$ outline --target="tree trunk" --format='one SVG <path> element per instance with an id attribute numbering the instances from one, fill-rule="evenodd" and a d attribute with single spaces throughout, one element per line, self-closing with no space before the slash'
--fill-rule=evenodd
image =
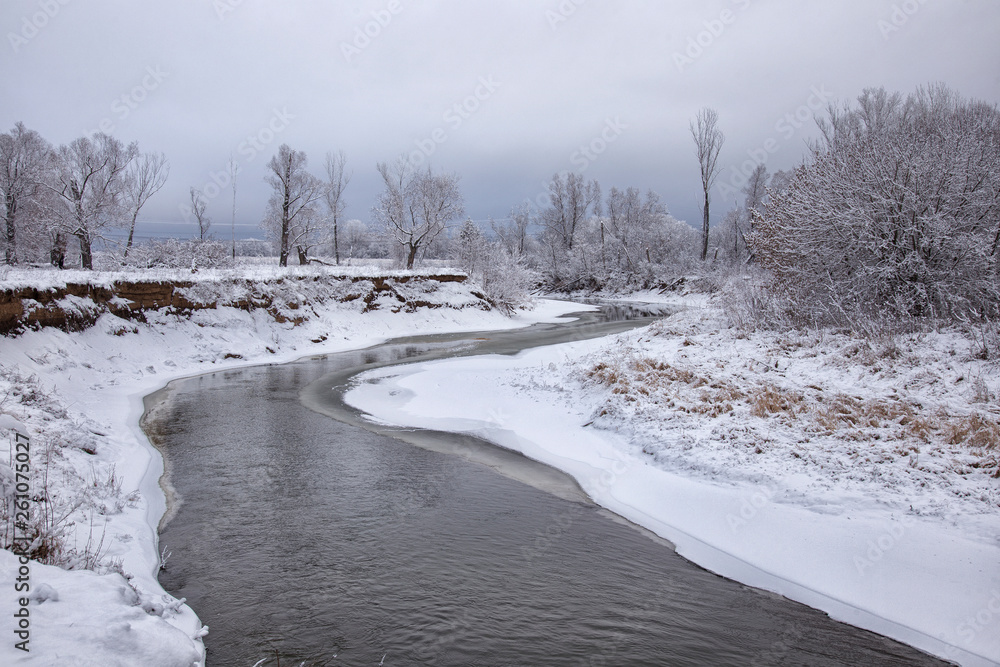
<path id="1" fill-rule="evenodd" d="M 129 252 L 133 244 L 134 234 L 138 212 L 136 212 L 132 219 L 128 238 L 125 250 L 123 254 L 123 259 L 127 258 Z"/>
<path id="2" fill-rule="evenodd" d="M 88 270 L 93 270 L 93 263 L 91 241 L 87 233 L 78 233 L 77 236 L 80 248 L 82 268 Z"/>
<path id="3" fill-rule="evenodd" d="M 409 270 L 413 268 L 415 260 L 416 255 L 419 247 L 418 245 L 410 244 L 408 253 L 407 262 L 406 268 Z"/>
<path id="4" fill-rule="evenodd" d="M 280 267 L 286 267 L 289 253 L 289 245 L 290 223 L 289 215 L 290 205 L 287 181 L 284 190 L 282 209 L 281 234 L 280 246 L 279 261 Z"/>
<path id="5" fill-rule="evenodd" d="M 337 265 L 340 265 L 339 243 L 338 238 L 338 224 L 335 218 L 333 226 L 333 234 L 335 257 L 335 261 Z"/>
<path id="6" fill-rule="evenodd" d="M 50 262 L 55 268 L 64 269 L 66 240 L 61 233 L 57 233 L 50 251 Z"/>
<path id="7" fill-rule="evenodd" d="M 6 241 L 5 260 L 6 264 L 11 265 L 16 264 L 17 260 L 16 255 L 16 228 L 15 224 L 16 210 L 17 206 L 16 201 L 12 196 L 8 195 L 6 202 Z"/>
<path id="8" fill-rule="evenodd" d="M 301 265 L 308 265 L 309 261 L 306 250 L 301 246 L 296 246 L 297 251 L 299 263 Z"/>
<path id="9" fill-rule="evenodd" d="M 709 243 L 709 229 L 710 225 L 709 202 L 709 193 L 706 188 L 705 193 L 702 238 L 702 243 L 701 260 L 704 261 L 707 259 L 707 255 Z"/>
<path id="10" fill-rule="evenodd" d="M 282 219 L 282 226 L 279 255 L 279 266 L 286 267 L 287 265 L 289 250 L 288 246 L 289 244 L 289 227 L 287 219 Z"/>

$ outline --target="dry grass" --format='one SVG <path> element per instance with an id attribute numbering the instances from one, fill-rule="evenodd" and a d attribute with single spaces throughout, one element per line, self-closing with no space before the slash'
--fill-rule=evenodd
<path id="1" fill-rule="evenodd" d="M 847 442 L 874 443 L 878 441 L 899 443 L 894 450 L 885 450 L 890 459 L 917 451 L 924 445 L 956 446 L 982 459 L 976 467 L 994 468 L 1000 449 L 1000 424 L 994 417 L 978 413 L 962 416 L 950 415 L 943 411 L 931 412 L 921 406 L 891 398 L 867 400 L 846 394 L 827 395 L 820 386 L 810 385 L 805 392 L 764 383 L 746 390 L 734 383 L 714 380 L 687 369 L 648 357 L 623 357 L 594 364 L 585 374 L 588 379 L 610 389 L 613 397 L 605 407 L 604 414 L 621 412 L 612 403 L 643 404 L 648 409 L 718 418 L 727 415 L 747 414 L 758 419 L 778 418 L 784 421 L 797 420 L 805 430 Z M 855 352 L 858 356 L 871 355 L 873 359 L 894 355 L 893 349 L 877 351 L 863 343 Z M 872 456 L 872 449 L 865 447 L 863 456 Z"/>
<path id="2" fill-rule="evenodd" d="M 802 394 L 786 390 L 770 385 L 766 385 L 753 394 L 750 398 L 750 412 L 753 416 L 763 418 L 778 414 L 784 414 L 794 418 L 804 409 L 803 402 L 804 398 Z"/>
<path id="3" fill-rule="evenodd" d="M 1000 425 L 997 421 L 984 417 L 976 412 L 967 416 L 954 418 L 945 425 L 943 432 L 946 442 L 953 445 L 964 445 L 973 449 L 986 450 L 1000 450 Z"/>
<path id="4" fill-rule="evenodd" d="M 626 388 L 631 389 L 634 385 L 638 388 L 644 388 L 647 395 L 653 390 L 666 388 L 673 384 L 679 383 L 695 388 L 709 384 L 708 380 L 684 369 L 679 369 L 664 362 L 646 358 L 635 358 L 627 361 L 612 364 L 601 362 L 592 367 L 586 374 L 588 378 L 610 388 L 617 393 Z"/>

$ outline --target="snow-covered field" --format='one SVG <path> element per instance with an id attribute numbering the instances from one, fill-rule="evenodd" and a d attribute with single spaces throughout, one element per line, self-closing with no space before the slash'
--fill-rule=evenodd
<path id="1" fill-rule="evenodd" d="M 7 462 L 14 463 L 16 430 L 26 431 L 31 443 L 32 495 L 47 497 L 34 508 L 48 512 L 48 523 L 63 551 L 52 556 L 71 570 L 31 562 L 26 576 L 13 552 L 0 550 L 0 664 L 175 667 L 203 662 L 202 625 L 195 612 L 163 591 L 155 578 L 160 563 L 156 527 L 165 510 L 165 497 L 158 484 L 163 462 L 139 428 L 143 397 L 175 378 L 258 363 L 280 363 L 308 355 L 364 347 L 393 337 L 430 333 L 513 328 L 549 320 L 578 306 L 544 300 L 534 310 L 511 318 L 465 305 L 479 303 L 461 283 L 436 283 L 421 289 L 420 299 L 439 307 L 393 313 L 387 308 L 363 313 L 361 301 L 313 303 L 303 324 L 278 323 L 269 312 L 225 307 L 193 312 L 190 317 L 147 311 L 147 322 L 126 321 L 105 313 L 86 331 L 71 333 L 49 328 L 0 339 L 0 442 L 11 454 L 0 459 L 0 490 L 8 500 L 15 480 Z M 4 278 L 4 286 L 57 287 L 59 282 L 133 280 L 135 275 L 116 276 L 55 274 L 22 277 L 11 271 Z M 15 648 L 23 596 L 28 615 L 29 654 Z M 347 275 L 381 275 L 381 270 L 357 268 Z M 19 576 L 31 588 L 16 593 Z M 160 277 L 191 280 L 191 274 Z M 262 270 L 257 279 L 271 277 Z"/>
<path id="2" fill-rule="evenodd" d="M 689 308 L 648 328 L 616 337 L 542 348 L 511 357 L 476 357 L 372 371 L 347 396 L 348 401 L 384 423 L 470 432 L 571 473 L 597 502 L 674 542 L 682 555 L 714 571 L 825 610 L 835 618 L 877 631 L 964 665 L 1000 665 L 1000 374 L 997 363 L 980 360 L 971 341 L 955 333 L 913 334 L 874 344 L 832 332 L 746 334 L 731 327 L 713 301 L 695 296 L 680 303 Z"/>

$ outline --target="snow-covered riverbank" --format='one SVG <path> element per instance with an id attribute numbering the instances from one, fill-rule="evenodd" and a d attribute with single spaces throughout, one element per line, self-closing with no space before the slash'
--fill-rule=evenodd
<path id="1" fill-rule="evenodd" d="M 690 309 L 646 329 L 616 337 L 543 348 L 511 357 L 480 357 L 432 362 L 368 373 L 346 400 L 381 421 L 407 426 L 471 432 L 572 474 L 595 501 L 674 542 L 681 554 L 714 571 L 825 610 L 835 618 L 876 631 L 964 665 L 1000 665 L 1000 480 L 996 478 L 999 375 L 995 363 L 978 360 L 967 339 L 950 333 L 902 336 L 881 347 L 840 334 L 744 334 L 730 328 L 715 305 L 697 296 Z"/>
<path id="2" fill-rule="evenodd" d="M 303 356 L 365 347 L 398 336 L 524 327 L 581 308 L 577 305 L 543 300 L 536 309 L 510 318 L 484 309 L 469 285 L 439 283 L 418 290 L 420 304 L 391 313 L 389 306 L 400 305 L 396 294 L 389 295 L 385 309 L 357 300 L 312 302 L 298 326 L 263 309 L 222 307 L 183 314 L 153 310 L 145 313 L 145 322 L 124 320 L 105 312 L 87 330 L 69 333 L 50 327 L 0 339 L 0 441 L 14 448 L 14 420 L 20 422 L 31 439 L 32 493 L 46 498 L 43 504 L 53 517 L 49 524 L 63 550 L 60 560 L 77 568 L 69 571 L 31 561 L 28 591 L 15 592 L 20 564 L 11 551 L 0 551 L 0 612 L 3 616 L 0 664 L 140 665 L 144 667 L 193 665 L 203 661 L 202 624 L 190 608 L 166 594 L 155 580 L 160 558 L 156 527 L 165 510 L 165 498 L 158 484 L 163 462 L 139 428 L 144 397 L 176 378 L 246 365 L 287 362 Z M 29 654 L 15 648 L 15 631 L 22 594 L 27 599 Z M 211 286 L 203 286 L 204 298 L 210 298 Z M 82 568 L 98 561 L 96 572 Z"/>

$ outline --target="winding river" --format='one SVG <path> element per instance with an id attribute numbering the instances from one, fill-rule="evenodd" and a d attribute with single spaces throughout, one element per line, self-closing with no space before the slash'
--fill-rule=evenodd
<path id="1" fill-rule="evenodd" d="M 165 456 L 171 511 L 161 525 L 161 542 L 172 553 L 159 579 L 174 596 L 185 597 L 211 631 L 206 638 L 209 666 L 430 665 L 929 665 L 942 663 L 900 643 L 831 620 L 820 612 L 709 573 L 674 554 L 671 545 L 592 504 L 570 477 L 471 437 L 371 426 L 340 401 L 342 390 L 353 375 L 372 367 L 461 354 L 512 353 L 532 347 L 616 332 L 651 321 L 647 314 L 609 307 L 570 324 L 542 325 L 521 331 L 412 338 L 353 352 L 308 358 L 294 363 L 225 371 L 178 381 L 148 398 L 144 427 Z"/>

